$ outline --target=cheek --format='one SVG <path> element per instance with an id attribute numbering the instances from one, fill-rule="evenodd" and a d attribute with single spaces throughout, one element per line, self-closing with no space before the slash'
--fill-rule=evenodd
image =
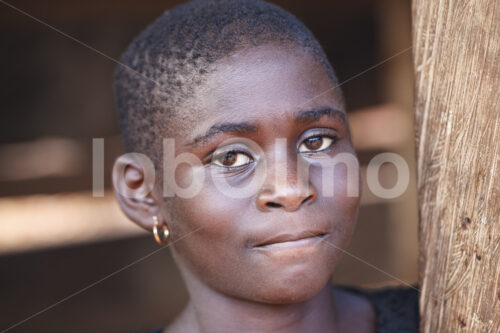
<path id="1" fill-rule="evenodd" d="M 318 193 L 318 211 L 321 211 L 328 220 L 332 221 L 332 240 L 335 244 L 343 249 L 347 246 L 353 233 L 355 228 L 360 197 L 361 186 L 360 179 L 359 167 L 354 163 L 349 166 L 345 163 L 340 163 L 332 167 L 323 168 L 316 166 L 311 171 L 310 181 Z"/>
<path id="2" fill-rule="evenodd" d="M 322 166 L 316 165 L 311 165 L 310 177 L 310 181 L 316 190 L 319 197 L 326 201 L 330 201 L 336 212 L 349 215 L 356 214 L 357 208 L 360 200 L 361 190 L 361 182 L 359 166 L 355 160 L 349 160 L 346 158 L 345 162 L 326 164 Z"/>
<path id="3" fill-rule="evenodd" d="M 243 244 L 245 244 L 241 224 L 239 220 L 248 205 L 249 200 L 228 198 L 219 192 L 210 182 L 206 181 L 198 195 L 190 199 L 185 199 L 177 197 L 169 198 L 166 206 L 171 220 L 169 226 L 172 230 L 173 239 L 186 236 L 173 244 L 177 259 L 182 261 L 180 264 L 186 267 L 205 283 L 216 289 L 223 289 L 225 284 L 234 284 L 235 272 L 240 272 L 244 270 L 245 260 Z"/>

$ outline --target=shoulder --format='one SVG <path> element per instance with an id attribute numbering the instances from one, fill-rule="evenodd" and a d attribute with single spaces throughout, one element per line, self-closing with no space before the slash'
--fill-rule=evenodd
<path id="1" fill-rule="evenodd" d="M 419 332 L 419 312 L 418 305 L 419 293 L 418 289 L 413 287 L 405 288 L 387 288 L 376 290 L 366 290 L 344 287 L 342 289 L 364 296 L 369 300 L 375 312 L 376 320 L 377 332 L 384 333 L 400 332 L 407 333 Z"/>

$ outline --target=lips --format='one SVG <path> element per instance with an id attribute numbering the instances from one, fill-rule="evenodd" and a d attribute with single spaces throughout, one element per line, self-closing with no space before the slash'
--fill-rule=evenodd
<path id="1" fill-rule="evenodd" d="M 261 242 L 256 245 L 255 248 L 260 248 L 279 247 L 299 245 L 313 245 L 326 237 L 327 233 L 321 231 L 312 230 L 308 231 L 304 231 L 297 233 L 286 233 L 275 236 L 268 238 Z"/>

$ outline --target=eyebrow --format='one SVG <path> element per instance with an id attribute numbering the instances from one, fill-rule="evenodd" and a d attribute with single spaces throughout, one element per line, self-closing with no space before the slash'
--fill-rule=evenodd
<path id="1" fill-rule="evenodd" d="M 201 142 L 205 142 L 211 137 L 216 135 L 220 133 L 228 133 L 245 134 L 252 133 L 256 132 L 257 128 L 255 124 L 247 122 L 241 122 L 237 123 L 231 122 L 225 122 L 223 123 L 215 124 L 208 129 L 205 134 L 195 137 L 191 142 L 186 145 L 191 146 L 195 146 Z"/>
<path id="2" fill-rule="evenodd" d="M 257 130 L 257 125 L 249 122 L 226 122 L 222 123 L 219 123 L 212 126 L 207 130 L 205 134 L 197 136 L 190 142 L 185 145 L 188 146 L 195 146 L 200 143 L 208 141 L 212 137 L 220 133 L 231 133 L 242 134 L 255 133 Z M 327 107 L 317 109 L 300 111 L 295 114 L 294 118 L 296 122 L 310 122 L 319 120 L 322 116 L 327 116 L 331 118 L 336 118 L 345 124 L 346 120 L 346 117 L 345 113 L 339 110 Z"/>
<path id="3" fill-rule="evenodd" d="M 319 120 L 322 116 L 327 116 L 330 118 L 335 118 L 339 120 L 344 123 L 347 121 L 345 113 L 337 109 L 326 107 L 317 109 L 300 111 L 295 114 L 295 120 L 299 122 L 310 122 Z"/>

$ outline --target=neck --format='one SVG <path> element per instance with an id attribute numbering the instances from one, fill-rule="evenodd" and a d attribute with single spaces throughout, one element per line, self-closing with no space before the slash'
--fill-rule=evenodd
<path id="1" fill-rule="evenodd" d="M 329 283 L 317 294 L 304 302 L 281 305 L 276 305 L 243 300 L 222 294 L 208 287 L 199 281 L 188 279 L 187 284 L 188 290 L 191 296 L 190 302 L 181 317 L 182 325 L 185 329 L 188 325 L 192 332 L 271 332 L 336 332 L 336 319 L 332 288 Z"/>

